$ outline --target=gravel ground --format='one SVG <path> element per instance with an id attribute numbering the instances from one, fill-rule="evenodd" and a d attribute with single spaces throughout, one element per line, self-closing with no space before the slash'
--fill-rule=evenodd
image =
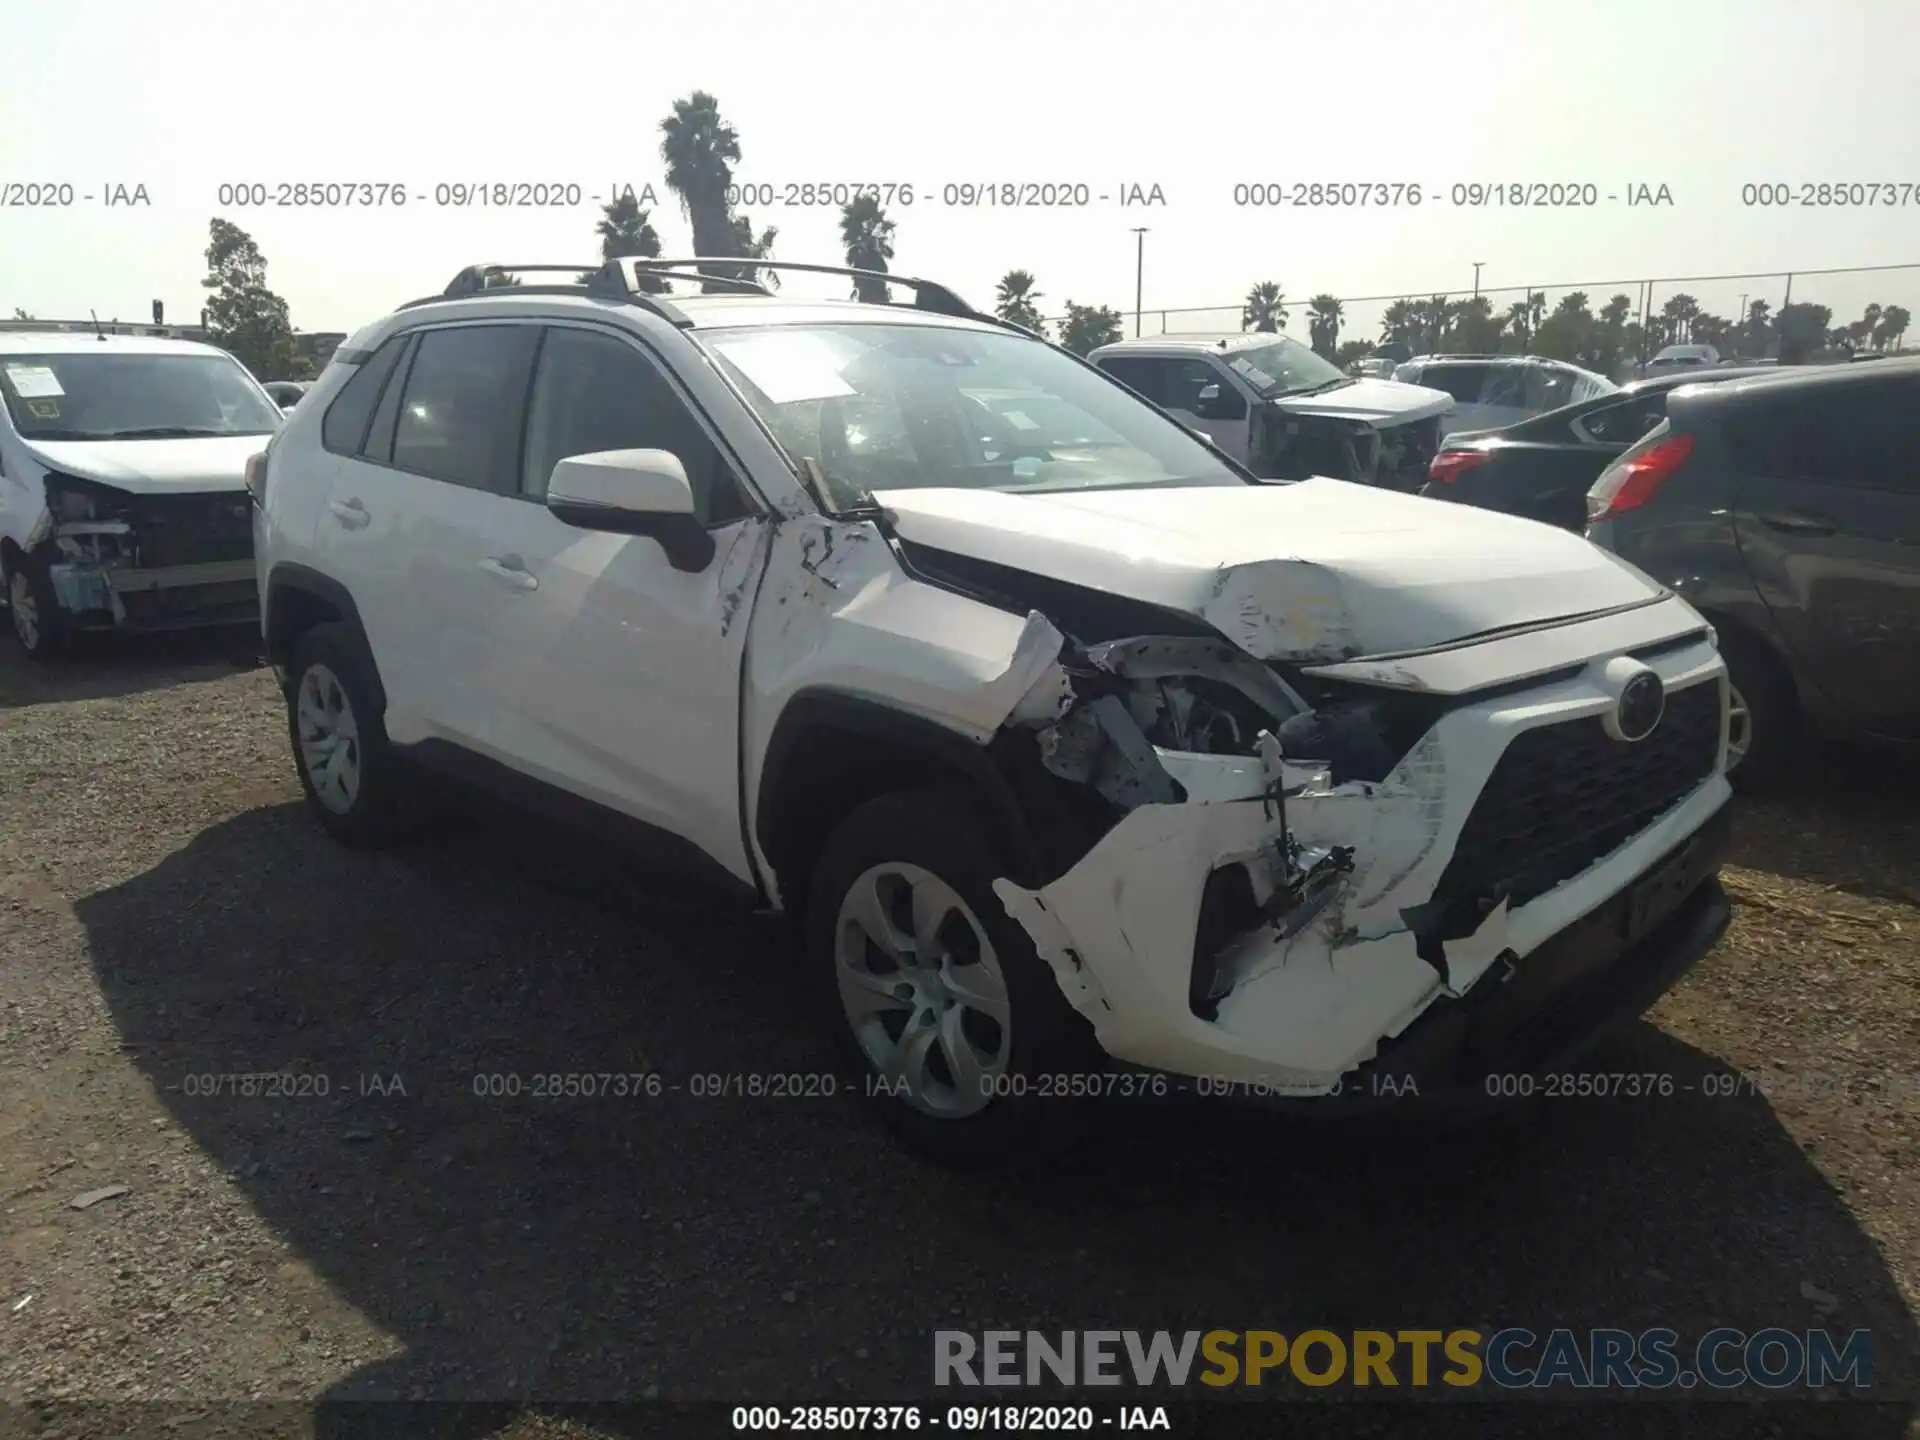
<path id="1" fill-rule="evenodd" d="M 212 1414 L 225 1402 L 269 1399 L 299 1434 L 321 1400 L 416 1397 L 506 1402 L 925 1398 L 933 1328 L 1446 1327 L 1465 1325 L 1871 1328 L 1881 1396 L 1912 1397 L 1920 1370 L 1920 1123 L 1920 784 L 1871 757 L 1832 755 L 1783 800 L 1740 804 L 1733 931 L 1681 989 L 1593 1061 L 1596 1071 L 1667 1072 L 1695 1090 L 1663 1099 L 1558 1101 L 1521 1126 L 1466 1138 L 1389 1123 L 1337 1135 L 1241 1109 L 1141 1107 L 1112 1116 L 1087 1150 L 1022 1181 L 956 1178 L 892 1145 L 857 1098 L 694 1098 L 694 1075 L 831 1071 L 823 1037 L 794 1017 L 809 1004 L 807 977 L 777 927 L 518 818 L 470 819 L 396 853 L 359 855 L 329 844 L 302 811 L 271 675 L 230 664 L 231 638 L 195 637 L 95 650 L 43 673 L 0 646 L 0 1401 L 176 1401 Z M 554 1100 L 476 1096 L 475 1075 L 650 1072 L 684 1088 L 651 1098 Z M 197 1077 L 264 1072 L 309 1076 L 300 1095 L 201 1094 Z M 499 1411 L 471 1421 L 470 1434 L 587 1434 L 595 1426 Z M 1701 1077 L 1738 1072 L 1766 1082 L 1771 1096 L 1699 1094 Z M 1857 1406 L 1851 1433 L 1905 1434 L 1906 1418 Z"/>

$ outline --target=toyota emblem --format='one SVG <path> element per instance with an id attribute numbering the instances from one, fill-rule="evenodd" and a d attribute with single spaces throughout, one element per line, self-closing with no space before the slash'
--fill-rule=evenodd
<path id="1" fill-rule="evenodd" d="M 1619 696 L 1616 713 L 1616 726 L 1621 738 L 1630 741 L 1642 741 L 1656 729 L 1663 715 L 1665 700 L 1664 686 L 1659 676 L 1650 670 L 1643 670 L 1627 681 Z"/>

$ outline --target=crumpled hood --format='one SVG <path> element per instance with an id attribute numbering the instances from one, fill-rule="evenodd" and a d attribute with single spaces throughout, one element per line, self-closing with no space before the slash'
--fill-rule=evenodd
<path id="1" fill-rule="evenodd" d="M 1648 578 L 1575 534 L 1513 516 L 1325 478 L 1294 483 L 1212 488 L 1125 489 L 1028 494 L 959 489 L 888 490 L 874 496 L 903 540 L 1193 614 L 1257 658 L 1320 662 L 1424 649 L 1495 631 L 1632 605 L 1663 593 Z"/>
<path id="2" fill-rule="evenodd" d="M 1268 401 L 1286 413 L 1346 418 L 1366 421 L 1377 428 L 1411 422 L 1450 412 L 1454 407 L 1454 396 L 1441 390 L 1379 378 L 1361 378 L 1351 384 L 1318 394 Z"/>
<path id="3" fill-rule="evenodd" d="M 274 436 L 266 434 L 232 437 L 111 441 L 28 441 L 25 446 L 34 458 L 50 469 L 138 494 L 243 490 L 247 458 L 265 449 Z"/>

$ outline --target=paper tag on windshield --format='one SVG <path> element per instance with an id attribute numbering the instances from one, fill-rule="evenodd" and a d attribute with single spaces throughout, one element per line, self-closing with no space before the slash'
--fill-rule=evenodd
<path id="1" fill-rule="evenodd" d="M 6 365 L 6 374 L 16 394 L 22 398 L 57 397 L 64 395 L 64 391 L 51 367 L 43 365 Z"/>
<path id="2" fill-rule="evenodd" d="M 800 401 L 847 397 L 857 392 L 840 377 L 832 352 L 810 336 L 775 334 L 716 342 L 716 348 L 778 406 Z"/>

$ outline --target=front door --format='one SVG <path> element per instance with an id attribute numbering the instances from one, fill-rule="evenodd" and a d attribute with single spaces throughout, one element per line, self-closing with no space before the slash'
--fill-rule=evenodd
<path id="1" fill-rule="evenodd" d="M 521 771 L 693 843 L 742 879 L 752 879 L 740 822 L 739 716 L 742 657 L 771 523 L 748 502 L 731 464 L 688 400 L 640 345 L 623 335 L 588 325 L 548 327 L 534 371 L 516 499 L 504 502 L 488 551 L 511 556 L 526 575 L 525 587 L 502 614 L 489 686 L 497 701 L 488 745 Z M 555 463 L 567 456 L 633 448 L 664 449 L 680 457 L 692 485 L 696 512 L 717 541 L 714 558 L 698 573 L 674 569 L 657 540 L 573 528 L 553 517 L 543 502 Z"/>

